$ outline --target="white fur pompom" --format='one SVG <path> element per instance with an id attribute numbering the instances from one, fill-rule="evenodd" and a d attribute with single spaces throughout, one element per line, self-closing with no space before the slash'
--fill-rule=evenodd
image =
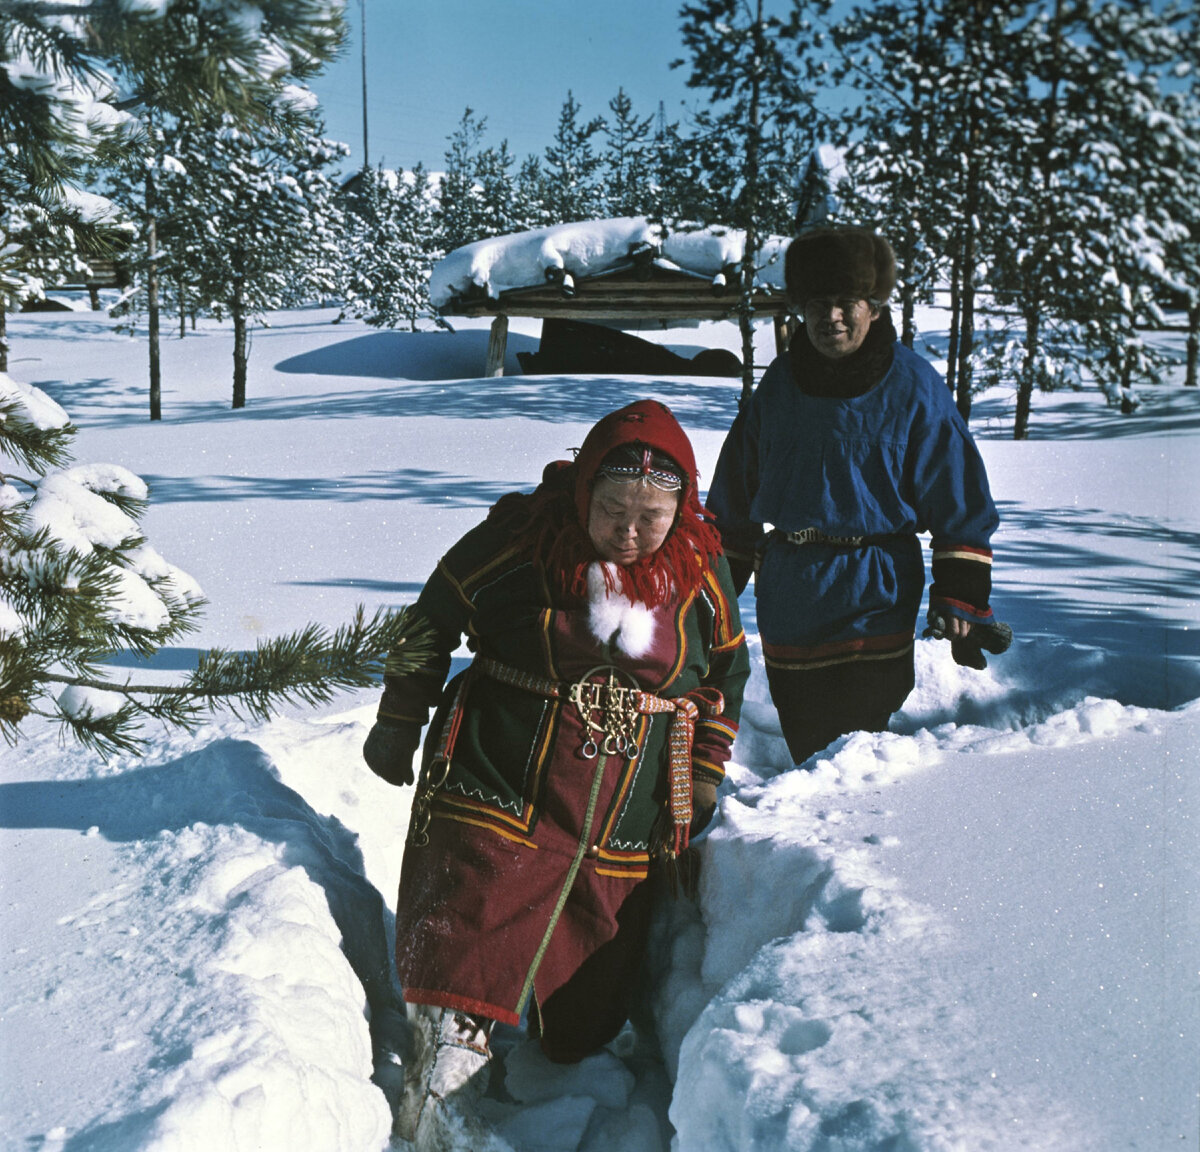
<path id="1" fill-rule="evenodd" d="M 632 602 L 619 592 L 608 590 L 600 563 L 593 563 L 588 571 L 589 627 L 598 640 L 611 644 L 629 656 L 639 658 L 649 652 L 653 640 L 654 618 L 652 611 L 642 602 Z M 619 582 L 619 576 L 614 568 L 609 568 L 615 582 Z"/>

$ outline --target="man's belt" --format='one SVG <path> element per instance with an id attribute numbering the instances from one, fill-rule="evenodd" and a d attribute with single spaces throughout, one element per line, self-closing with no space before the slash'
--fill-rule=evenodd
<path id="1" fill-rule="evenodd" d="M 859 547 L 882 540 L 882 536 L 836 536 L 827 534 L 815 528 L 810 527 L 797 532 L 791 532 L 778 529 L 773 530 L 772 534 L 796 545 L 819 544 L 827 544 L 836 546 Z"/>
<path id="2" fill-rule="evenodd" d="M 668 740 L 669 809 L 674 832 L 674 854 L 687 847 L 689 827 L 693 816 L 691 758 L 696 720 L 701 716 L 719 716 L 724 710 L 723 694 L 715 688 L 699 688 L 676 698 L 664 698 L 639 688 L 628 674 L 610 665 L 596 666 L 574 683 L 561 683 L 515 668 L 488 657 L 477 657 L 472 667 L 498 681 L 547 698 L 569 701 L 576 707 L 586 736 L 580 754 L 592 760 L 602 752 L 607 756 L 619 755 L 635 761 L 640 751 L 636 738 L 636 724 L 641 715 L 672 714 Z M 607 680 L 597 681 L 592 678 L 607 674 Z M 632 687 L 620 682 L 619 677 L 631 682 Z"/>

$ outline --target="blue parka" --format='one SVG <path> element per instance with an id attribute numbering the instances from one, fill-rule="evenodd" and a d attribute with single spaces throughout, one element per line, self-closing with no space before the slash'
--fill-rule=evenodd
<path id="1" fill-rule="evenodd" d="M 863 395 L 847 398 L 808 395 L 797 384 L 787 352 L 773 361 L 725 440 L 708 497 L 731 562 L 759 557 L 756 587 L 758 625 L 768 660 L 802 665 L 889 652 L 910 645 L 926 579 L 919 533 L 932 533 L 934 583 L 930 601 L 945 614 L 977 622 L 989 622 L 991 538 L 999 522 L 982 459 L 944 381 L 927 362 L 897 342 L 887 375 Z M 839 538 L 866 537 L 861 545 L 789 542 L 782 534 L 808 530 Z"/>

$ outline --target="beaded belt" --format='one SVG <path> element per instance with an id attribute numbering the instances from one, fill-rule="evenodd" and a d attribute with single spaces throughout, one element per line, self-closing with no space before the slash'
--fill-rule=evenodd
<path id="1" fill-rule="evenodd" d="M 696 720 L 701 716 L 719 716 L 724 710 L 723 696 L 716 688 L 699 688 L 676 698 L 664 698 L 639 688 L 629 675 L 611 666 L 596 666 L 574 683 L 561 683 L 517 669 L 487 657 L 477 657 L 473 667 L 500 682 L 552 699 L 568 700 L 575 706 L 584 728 L 585 740 L 580 753 L 590 760 L 601 754 L 623 756 L 633 761 L 640 751 L 636 738 L 636 722 L 641 715 L 672 714 L 668 740 L 669 809 L 674 836 L 673 853 L 677 854 L 687 847 L 688 831 L 693 817 L 691 759 Z M 591 678 L 607 673 L 607 681 L 597 682 Z M 620 683 L 618 676 L 633 682 L 633 687 Z"/>

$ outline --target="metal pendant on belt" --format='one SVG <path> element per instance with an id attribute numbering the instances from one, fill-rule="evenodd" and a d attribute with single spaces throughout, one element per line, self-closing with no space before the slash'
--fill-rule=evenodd
<path id="1" fill-rule="evenodd" d="M 637 685 L 631 676 L 612 666 L 597 666 L 589 671 L 570 687 L 569 698 L 577 709 L 586 737 L 581 752 L 586 759 L 594 759 L 602 750 L 605 755 L 621 755 L 632 760 L 638 756 L 637 726 L 640 713 L 636 701 Z M 605 682 L 592 682 L 590 678 L 605 673 L 609 675 Z M 620 683 L 618 676 L 626 680 L 632 687 Z"/>

